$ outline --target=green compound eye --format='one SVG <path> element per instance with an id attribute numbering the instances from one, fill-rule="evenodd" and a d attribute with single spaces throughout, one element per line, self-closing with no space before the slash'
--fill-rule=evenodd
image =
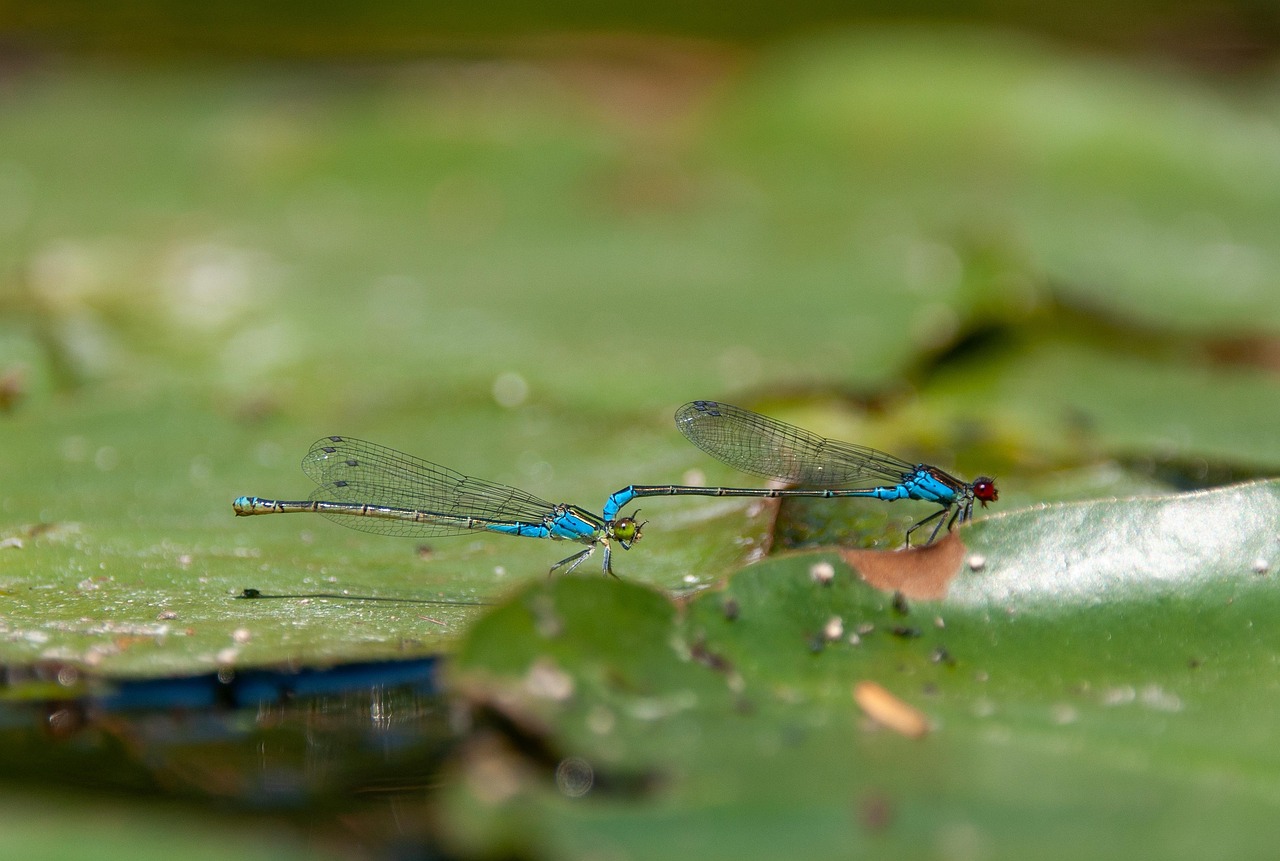
<path id="1" fill-rule="evenodd" d="M 638 524 L 633 518 L 627 517 L 615 521 L 612 526 L 612 537 L 619 541 L 623 546 L 627 547 L 641 538 L 643 524 Z"/>

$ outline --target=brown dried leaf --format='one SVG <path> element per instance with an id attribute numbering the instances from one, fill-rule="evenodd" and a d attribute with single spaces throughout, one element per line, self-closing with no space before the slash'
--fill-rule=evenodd
<path id="1" fill-rule="evenodd" d="M 867 583 L 880 590 L 900 593 L 908 599 L 927 600 L 944 598 L 951 582 L 961 569 L 966 550 L 965 545 L 955 533 L 950 533 L 941 540 L 927 547 L 890 551 L 843 548 L 839 551 L 845 562 L 857 571 Z"/>

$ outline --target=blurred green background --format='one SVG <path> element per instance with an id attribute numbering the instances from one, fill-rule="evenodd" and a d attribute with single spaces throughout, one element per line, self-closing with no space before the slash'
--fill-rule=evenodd
<path id="1" fill-rule="evenodd" d="M 1228 671 L 1204 670 L 1183 698 L 1196 717 L 1153 754 L 1169 810 L 1196 806 L 1208 778 L 1177 763 L 1245 699 L 1237 745 L 1261 744 L 1267 708 L 1242 665 L 1275 666 L 1268 598 L 1257 598 L 1257 629 L 1223 620 L 1192 647 L 1178 633 L 1223 605 L 1222 583 L 1276 569 L 1274 484 L 1230 497 L 1233 513 L 1185 536 L 1137 529 L 1135 544 L 1161 562 L 1145 568 L 1108 537 L 1152 517 L 1152 498 L 1274 474 L 1280 467 L 1280 13 L 1261 4 L 842 4 L 632 5 L 164 4 L 0 4 L 0 661 L 14 668 L 49 661 L 117 677 L 450 652 L 489 602 L 525 601 L 564 547 L 498 537 L 452 538 L 420 547 L 301 518 L 233 519 L 229 502 L 241 494 L 303 499 L 310 491 L 296 464 L 315 437 L 338 432 L 375 440 L 463 471 L 597 510 L 607 494 L 630 482 L 752 483 L 689 447 L 671 425 L 671 411 L 690 398 L 723 398 L 834 436 L 1001 480 L 1000 523 L 977 536 L 1030 574 L 1040 627 L 1026 641 L 1041 664 L 985 644 L 1014 681 L 1003 692 L 1024 717 L 1080 691 L 1058 662 L 1106 625 L 1073 614 L 1105 598 L 1080 558 L 1092 558 L 1122 584 L 1112 622 L 1154 631 L 1177 660 L 1087 651 L 1078 666 L 1170 685 L 1189 657 L 1221 648 Z M 664 500 L 645 505 L 646 540 L 614 561 L 625 580 L 707 600 L 768 539 L 769 525 L 740 505 Z M 777 547 L 840 543 L 893 548 L 918 509 L 865 506 L 793 513 Z M 1019 847 L 994 812 L 1038 779 L 1025 773 L 986 797 L 987 846 Z M 1273 814 L 1266 762 L 1251 779 L 1236 831 Z M 530 658 L 518 633 L 486 670 L 491 623 L 467 647 L 483 674 Z M 823 672 L 794 683 L 846 721 L 850 703 Z M 1045 504 L 1112 499 L 1077 528 L 1036 512 Z M 1172 616 L 1150 586 L 1173 568 L 1186 591 Z M 1113 711 L 1094 727 L 1118 761 L 1152 751 L 1114 741 Z M 1248 750 L 1203 754 L 1218 778 L 1238 774 Z M 1065 794 L 1102 828 L 1106 805 L 1077 787 Z M 468 837 L 492 853 L 506 831 L 489 822 Z M 251 603 L 233 599 L 244 588 L 312 598 Z M 960 684 L 952 724 L 965 727 L 977 707 Z M 999 597 L 962 613 L 971 638 Z M 1044 730 L 1013 720 L 1008 731 L 1024 745 Z M 358 602 L 340 595 L 446 602 L 441 605 Z M 772 703 L 768 725 L 786 728 L 796 716 Z M 867 595 L 848 600 L 873 615 L 886 608 Z M 952 742 L 991 741 L 980 726 Z M 626 853 L 662 852 L 637 837 Z M 1240 531 L 1232 550 L 1208 540 Z"/>

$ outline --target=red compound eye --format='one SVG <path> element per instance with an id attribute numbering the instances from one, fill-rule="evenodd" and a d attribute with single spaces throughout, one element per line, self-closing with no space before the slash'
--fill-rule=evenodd
<path id="1" fill-rule="evenodd" d="M 998 491 L 994 479 L 986 476 L 979 476 L 972 484 L 974 497 L 983 503 L 998 501 Z"/>

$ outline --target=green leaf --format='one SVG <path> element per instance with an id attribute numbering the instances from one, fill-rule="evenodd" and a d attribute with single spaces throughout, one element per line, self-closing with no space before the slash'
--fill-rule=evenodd
<path id="1" fill-rule="evenodd" d="M 973 606 L 1084 605 L 1146 600 L 1176 594 L 1186 601 L 1201 595 L 1210 599 L 1263 589 L 1280 566 L 1280 479 L 1232 486 L 1197 493 L 1135 499 L 1084 501 L 994 515 L 964 531 L 970 569 L 954 580 L 947 600 Z"/>
<path id="2" fill-rule="evenodd" d="M 459 842 L 484 845 L 483 834 L 466 829 L 479 803 L 495 817 L 539 823 L 536 839 L 564 858 L 609 851 L 656 858 L 680 848 L 703 857 L 778 857 L 799 839 L 809 853 L 883 850 L 920 855 L 952 843 L 1044 857 L 1121 856 L 1155 845 L 1186 858 L 1226 844 L 1236 851 L 1262 851 L 1266 823 L 1277 811 L 1270 778 L 1280 759 L 1268 743 L 1280 645 L 1263 621 L 1280 611 L 1273 573 L 1254 570 L 1258 553 L 1276 555 L 1277 481 L 1180 496 L 1047 506 L 988 518 L 963 531 L 968 563 L 943 601 L 896 601 L 827 554 L 788 555 L 750 566 L 731 578 L 723 591 L 699 593 L 676 616 L 668 603 L 634 585 L 568 579 L 532 588 L 475 626 L 461 646 L 453 673 L 464 691 L 476 683 L 523 692 L 509 709 L 537 713 L 550 747 L 600 770 L 600 787 L 582 799 L 555 792 L 552 776 L 526 783 L 497 807 L 474 798 L 464 778 L 448 795 Z M 933 730 L 918 742 L 870 726 L 852 700 L 852 686 L 873 679 L 926 714 Z M 653 772 L 646 806 L 612 804 L 617 772 Z M 561 681 L 554 696 L 535 680 L 548 671 Z"/>

